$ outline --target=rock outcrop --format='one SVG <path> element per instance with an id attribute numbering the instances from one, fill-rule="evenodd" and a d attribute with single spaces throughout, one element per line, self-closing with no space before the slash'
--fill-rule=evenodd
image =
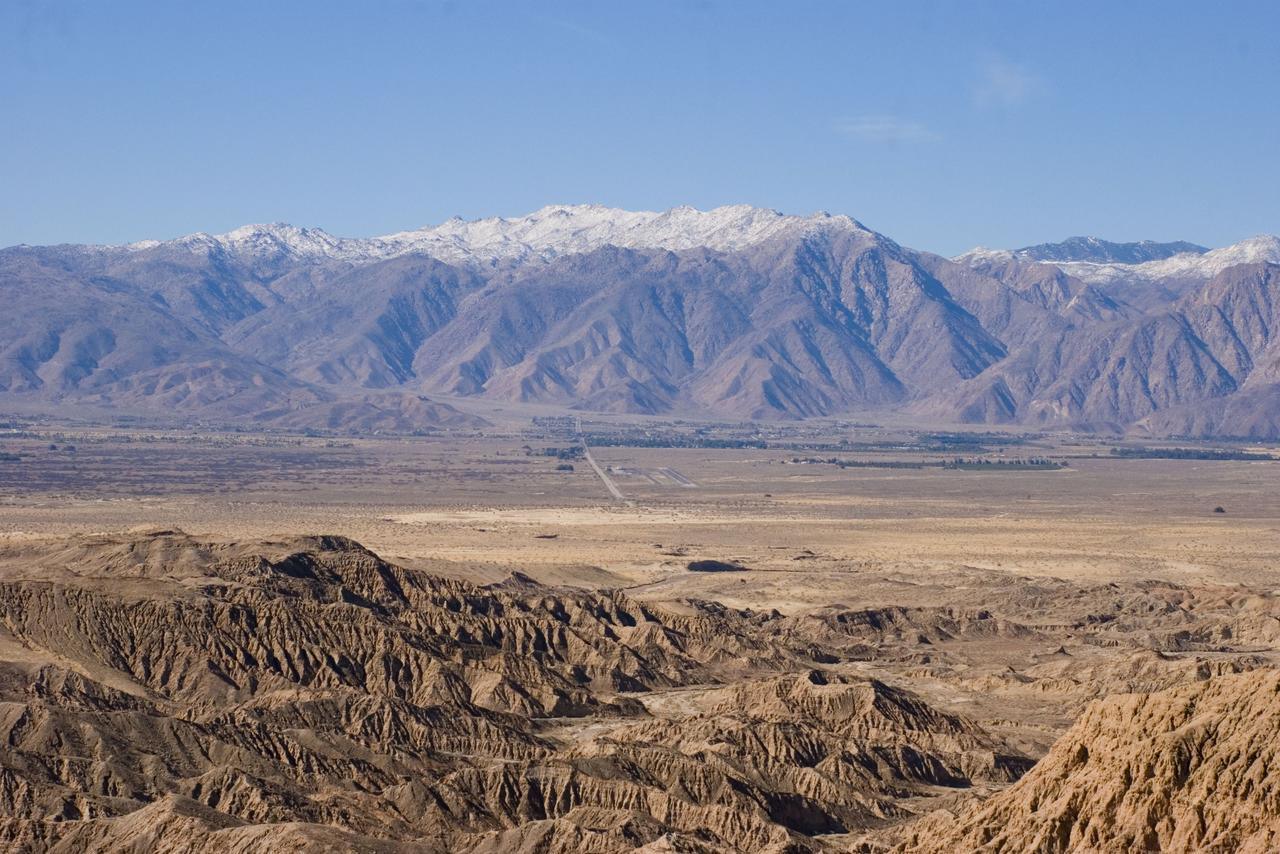
<path id="1" fill-rule="evenodd" d="M 1274 773 L 1280 744 L 1280 672 L 1270 669 L 1239 675 L 1221 676 L 1152 694 L 1117 695 L 1093 704 L 1030 773 L 1005 791 L 954 816 L 933 816 L 917 825 L 901 852 L 1067 852 L 1198 851 L 1269 852 L 1280 846 L 1280 777 Z"/>
<path id="2" fill-rule="evenodd" d="M 1156 581 L 1086 585 L 961 570 L 936 576 L 948 603 L 853 608 L 835 604 L 792 615 L 736 609 L 706 601 L 646 602 L 619 591 L 549 587 L 520 573 L 486 586 L 397 566 L 344 537 L 318 536 L 245 543 L 204 541 L 175 530 L 12 544 L 0 558 L 0 846 L 19 852 L 115 851 L 606 852 L 867 851 L 991 851 L 1270 850 L 1280 838 L 1280 791 L 1271 773 L 1280 722 L 1280 597 L 1241 586 L 1186 586 Z"/>
<path id="3" fill-rule="evenodd" d="M 789 618 L 688 601 L 672 612 L 616 592 L 549 588 L 521 575 L 484 587 L 404 569 L 341 537 L 312 537 L 265 543 L 214 543 L 166 531 L 120 537 L 84 537 L 5 564 L 0 580 L 0 838 L 14 851 L 131 850 L 577 851 L 581 850 L 796 851 L 827 847 L 821 840 L 900 819 L 900 799 L 1015 779 L 1031 761 L 966 718 L 938 710 L 908 691 L 870 679 L 828 672 L 815 657 L 814 639 L 784 628 Z"/>

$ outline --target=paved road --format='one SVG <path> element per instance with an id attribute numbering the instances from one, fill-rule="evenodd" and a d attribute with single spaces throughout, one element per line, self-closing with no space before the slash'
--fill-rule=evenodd
<path id="1" fill-rule="evenodd" d="M 581 440 L 585 458 L 613 497 L 615 499 L 626 503 L 627 499 L 606 472 L 595 460 L 585 440 Z"/>
<path id="2" fill-rule="evenodd" d="M 696 488 L 697 484 L 686 476 L 678 471 L 671 468 L 661 468 L 657 470 L 662 473 L 683 487 L 690 488 Z"/>

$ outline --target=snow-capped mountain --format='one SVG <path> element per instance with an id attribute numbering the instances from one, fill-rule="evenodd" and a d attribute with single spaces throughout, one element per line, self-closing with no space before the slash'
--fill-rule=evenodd
<path id="1" fill-rule="evenodd" d="M 363 246 L 364 241 L 336 237 L 321 229 L 299 227 L 282 223 L 247 225 L 222 234 L 214 235 L 201 232 L 166 241 L 145 240 L 118 247 L 130 251 L 145 251 L 167 246 L 195 251 L 220 249 L 238 254 L 262 256 L 278 254 L 296 258 L 359 260 L 369 255 Z"/>
<path id="2" fill-rule="evenodd" d="M 1069 274 L 1091 284 L 1104 284 L 1127 279 L 1154 281 L 1169 279 L 1209 279 L 1226 269 L 1241 264 L 1269 262 L 1280 263 L 1280 237 L 1272 235 L 1259 235 L 1231 245 L 1200 254 L 1184 253 L 1164 259 L 1137 264 L 1074 262 L 1058 263 L 1059 267 Z"/>
<path id="3" fill-rule="evenodd" d="M 427 255 L 451 263 L 485 263 L 503 260 L 545 260 L 611 246 L 679 251 L 699 247 L 723 251 L 739 250 L 782 235 L 795 236 L 826 231 L 866 231 L 865 227 L 849 217 L 818 213 L 804 217 L 746 205 L 723 206 L 705 212 L 685 205 L 661 212 L 624 210 L 597 205 L 550 205 L 523 217 L 468 220 L 453 218 L 439 225 L 365 239 L 336 237 L 320 229 L 280 224 L 248 225 L 220 235 L 197 233 L 166 242 L 144 241 L 128 245 L 129 250 L 146 250 L 165 245 L 197 250 L 218 248 L 240 254 L 265 255 L 281 254 L 302 259 L 330 259 L 357 262 L 372 262 L 410 254 Z"/>
<path id="4" fill-rule="evenodd" d="M 971 267 L 1011 262 L 1019 259 L 1014 250 L 998 249 L 985 246 L 977 246 L 964 253 L 954 256 L 951 260 L 958 264 Z"/>
<path id="5" fill-rule="evenodd" d="M 1081 260 L 1062 260 L 1052 257 L 1036 257 L 1027 250 L 1004 250 L 978 247 L 954 258 L 956 262 L 972 267 L 984 266 L 1016 260 L 1034 261 L 1053 265 L 1081 281 L 1095 285 L 1109 285 L 1128 281 L 1207 280 L 1233 266 L 1254 263 L 1280 263 L 1280 237 L 1273 235 L 1259 235 L 1222 248 L 1205 251 L 1185 251 L 1163 258 L 1137 263 L 1126 263 L 1115 261 L 1101 262 Z"/>
<path id="6" fill-rule="evenodd" d="M 1280 239 L 1266 235 L 1202 254 L 1195 245 L 1080 238 L 1018 250 L 975 250 L 953 261 L 904 247 L 842 215 L 791 216 L 748 206 L 632 212 L 597 206 L 552 206 L 522 217 L 461 221 L 369 239 L 340 238 L 318 229 L 275 224 L 122 247 L 13 247 L 0 251 L 0 292 L 11 319 L 0 335 L 0 402 L 55 408 L 64 404 L 286 425 L 400 430 L 467 421 L 430 395 L 629 413 L 705 413 L 734 418 L 795 418 L 893 410 L 942 422 L 1013 423 L 1280 439 L 1280 262 Z M 611 245 L 635 252 L 592 252 Z"/>

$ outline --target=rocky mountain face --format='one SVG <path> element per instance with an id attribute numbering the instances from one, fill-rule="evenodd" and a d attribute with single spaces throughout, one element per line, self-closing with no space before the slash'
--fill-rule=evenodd
<path id="1" fill-rule="evenodd" d="M 940 415 L 956 411 L 962 420 L 1085 424 L 1112 429 L 1138 428 L 1161 434 L 1274 437 L 1280 427 L 1274 401 L 1280 390 L 1275 377 L 1277 304 L 1275 292 L 1280 265 L 1261 263 L 1230 267 L 1162 309 L 1143 312 L 1129 309 L 1114 318 L 1049 330 L 982 375 L 919 404 L 920 411 Z M 1100 288 L 1104 297 L 1114 289 Z M 1109 298 L 1119 306 L 1120 295 Z"/>
<path id="2" fill-rule="evenodd" d="M 480 426 L 441 397 L 474 397 L 630 413 L 687 412 L 768 419 L 898 410 L 940 420 L 1261 437 L 1280 436 L 1272 293 L 1280 241 L 1263 237 L 1212 252 L 1187 244 L 1113 244 L 1086 238 L 1010 252 L 978 250 L 951 260 L 906 248 L 844 216 L 792 217 L 749 207 L 640 213 L 582 206 L 546 208 L 525 218 L 464 221 L 367 240 L 340 239 L 317 230 L 271 225 L 122 247 L 15 247 L 0 251 L 0 288 L 14 318 L 0 337 L 0 399 L 15 405 L 94 407 L 101 411 L 167 413 L 183 417 L 365 430 L 364 401 L 382 400 L 379 429 Z"/>

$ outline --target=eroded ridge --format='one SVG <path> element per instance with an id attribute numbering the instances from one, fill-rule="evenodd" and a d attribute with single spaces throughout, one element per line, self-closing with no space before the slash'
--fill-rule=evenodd
<path id="1" fill-rule="evenodd" d="M 1236 586 L 1187 587 L 1165 582 L 1083 585 L 1049 579 L 1013 585 L 974 571 L 936 577 L 952 604 L 825 606 L 789 615 L 698 600 L 644 601 L 621 591 L 550 587 L 519 573 L 482 586 L 389 563 L 349 538 L 327 536 L 244 543 L 205 541 L 174 530 L 16 545 L 0 557 L 0 840 L 17 852 L 137 849 L 167 851 L 662 851 L 992 850 L 1190 850 L 1271 845 L 1279 811 L 1267 772 L 1278 713 L 1274 651 L 1280 612 L 1275 596 Z M 1102 699 L 1119 691 L 1166 692 Z"/>
<path id="2" fill-rule="evenodd" d="M 982 780 L 1009 782 L 1029 761 L 960 716 L 940 712 L 909 692 L 875 680 L 825 673 L 810 642 L 784 629 L 788 618 L 692 601 L 674 612 L 615 593 L 552 589 L 519 575 L 485 588 L 391 565 L 352 541 L 330 536 L 251 544 L 204 543 L 175 531 L 133 537 L 81 539 L 40 555 L 0 584 L 4 653 L 0 731 L 8 747 L 0 761 L 1 839 L 21 851 L 140 845 L 152 850 L 250 850 L 260 845 L 429 850 L 624 850 L 660 841 L 692 850 L 805 850 L 819 846 L 813 837 L 872 826 L 903 813 L 894 803 L 905 795 Z"/>

